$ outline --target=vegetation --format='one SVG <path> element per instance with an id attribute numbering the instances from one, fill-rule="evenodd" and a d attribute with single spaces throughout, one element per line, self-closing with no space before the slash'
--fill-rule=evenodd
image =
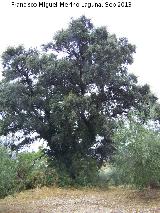
<path id="1" fill-rule="evenodd" d="M 26 152 L 18 154 L 16 161 L 17 168 L 16 173 L 17 171 L 17 179 L 19 190 L 29 189 L 37 187 L 47 186 L 56 184 L 56 182 L 57 176 L 55 171 L 54 168 L 50 168 L 47 163 L 47 158 L 43 155 L 41 151 L 37 152 L 35 152 L 29 153 L 31 152 Z"/>
<path id="2" fill-rule="evenodd" d="M 57 183 L 57 176 L 55 170 L 47 165 L 47 159 L 44 155 L 42 158 L 42 152 L 40 151 L 36 153 L 34 152 L 24 152 L 20 153 L 15 157 L 16 156 L 13 157 L 10 150 L 2 145 L 0 147 L 0 163 L 1 161 L 0 168 L 0 198 L 4 197 L 7 195 L 27 189 L 28 189 L 45 186 L 51 186 Z"/>
<path id="3" fill-rule="evenodd" d="M 9 150 L 2 146 L 0 146 L 0 197 L 4 197 L 9 194 L 13 193 L 15 191 L 16 173 L 16 168 L 15 161 L 10 157 Z"/>
<path id="4" fill-rule="evenodd" d="M 136 46 L 130 44 L 126 38 L 119 38 L 109 33 L 105 27 L 95 28 L 90 20 L 83 16 L 75 20 L 72 20 L 67 29 L 59 31 L 55 34 L 53 41 L 43 46 L 41 51 L 31 48 L 27 50 L 22 46 L 8 48 L 2 55 L 3 71 L 3 79 L 0 83 L 0 135 L 7 136 L 12 134 L 17 140 L 7 144 L 19 154 L 13 159 L 3 145 L 0 151 L 2 164 L 0 168 L 2 183 L 1 197 L 13 192 L 40 186 L 59 184 L 59 186 L 73 185 L 88 186 L 99 184 L 99 180 L 105 179 L 100 172 L 102 167 L 106 162 L 114 165 L 115 180 L 111 171 L 104 184 L 111 178 L 120 183 L 144 187 L 154 185 L 159 185 L 160 177 L 159 159 L 160 144 L 160 137 L 158 131 L 151 129 L 146 125 L 148 121 L 160 120 L 160 107 L 155 96 L 151 92 L 148 85 L 139 86 L 135 75 L 128 73 L 128 65 L 132 64 Z M 48 147 L 36 153 L 19 153 L 24 146 L 36 141 L 39 138 L 45 140 Z M 131 112 L 136 113 L 137 122 L 128 121 Z M 117 128 L 118 121 L 123 118 L 126 122 Z M 150 108 L 154 109 L 154 117 L 150 112 Z M 8 179 L 9 186 L 5 187 Z M 135 116 L 131 116 L 134 121 Z"/>
<path id="5" fill-rule="evenodd" d="M 119 183 L 132 185 L 143 188 L 146 187 L 160 187 L 160 134 L 159 129 L 153 128 L 149 126 L 145 126 L 140 123 L 133 118 L 124 125 L 120 126 L 115 134 L 115 140 L 117 151 L 115 156 L 113 166 L 114 164 L 117 175 L 117 182 L 119 178 Z"/>

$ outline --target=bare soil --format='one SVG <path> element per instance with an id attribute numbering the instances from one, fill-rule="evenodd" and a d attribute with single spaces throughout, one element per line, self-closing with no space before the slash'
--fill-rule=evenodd
<path id="1" fill-rule="evenodd" d="M 4 199 L 0 199 L 0 213 L 128 213 L 126 212 L 135 213 L 160 213 L 160 190 L 152 190 L 150 189 L 142 191 L 120 188 L 98 189 L 70 189 L 52 188 L 48 188 L 44 187 L 44 188 L 25 191 L 13 196 L 9 196 Z"/>

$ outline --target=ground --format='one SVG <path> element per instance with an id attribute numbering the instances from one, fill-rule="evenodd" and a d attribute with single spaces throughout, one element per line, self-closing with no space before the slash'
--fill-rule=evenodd
<path id="1" fill-rule="evenodd" d="M 25 191 L 13 196 L 9 196 L 4 199 L 0 199 L 0 213 L 123 213 L 127 212 L 134 213 L 160 213 L 160 191 L 151 189 L 141 191 L 121 188 L 97 189 L 70 189 L 52 188 L 48 188 L 44 187 L 44 188 Z"/>

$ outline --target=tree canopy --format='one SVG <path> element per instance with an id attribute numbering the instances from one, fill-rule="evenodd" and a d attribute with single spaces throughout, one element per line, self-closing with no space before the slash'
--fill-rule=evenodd
<path id="1" fill-rule="evenodd" d="M 112 138 L 112 134 L 115 127 L 116 118 L 123 115 L 127 115 L 131 111 L 135 110 L 142 111 L 146 117 L 148 113 L 148 108 L 150 104 L 156 104 L 157 98 L 151 93 L 148 85 L 140 86 L 138 85 L 136 76 L 128 73 L 127 66 L 133 63 L 133 55 L 135 52 L 135 46 L 129 43 L 126 38 L 117 38 L 115 34 L 110 34 L 105 27 L 95 28 L 90 20 L 83 16 L 79 18 L 71 21 L 67 29 L 62 29 L 55 34 L 53 41 L 43 46 L 41 51 L 35 48 L 26 49 L 22 46 L 14 47 L 10 47 L 4 52 L 2 57 L 3 63 L 3 79 L 0 84 L 0 110 L 1 114 L 0 129 L 0 135 L 19 132 L 23 133 L 23 141 L 21 138 L 18 147 L 20 147 L 31 142 L 36 139 L 30 136 L 34 133 L 37 133 L 37 137 L 44 139 L 47 143 L 49 148 L 47 151 L 48 155 L 52 157 L 59 166 L 66 169 L 69 174 L 74 178 L 75 176 L 74 163 L 75 159 L 83 160 L 92 158 L 97 160 L 99 166 L 101 166 L 104 159 L 108 159 L 113 152 L 114 148 Z"/>

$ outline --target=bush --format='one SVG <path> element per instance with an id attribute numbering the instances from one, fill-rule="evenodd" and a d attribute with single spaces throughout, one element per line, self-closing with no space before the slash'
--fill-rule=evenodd
<path id="1" fill-rule="evenodd" d="M 82 186 L 92 186 L 96 185 L 98 178 L 98 169 L 97 164 L 95 160 L 89 157 L 85 159 L 77 159 L 75 158 L 73 166 L 75 167 L 76 175 L 75 180 L 75 184 Z"/>
<path id="2" fill-rule="evenodd" d="M 66 167 L 66 166 L 63 162 L 59 162 L 55 164 L 53 163 L 54 167 L 55 166 L 58 176 L 58 185 L 63 187 L 64 186 L 83 186 L 91 186 L 96 185 L 97 180 L 98 176 L 98 169 L 96 161 L 90 157 L 85 157 L 85 158 L 79 154 L 80 155 L 76 154 L 72 156 L 72 163 Z"/>
<path id="3" fill-rule="evenodd" d="M 15 192 L 16 190 L 16 164 L 14 160 L 10 157 L 9 150 L 2 145 L 0 145 L 0 198 L 2 198 L 6 196 Z"/>
<path id="4" fill-rule="evenodd" d="M 158 131 L 150 128 L 132 120 L 127 123 L 127 124 L 120 127 L 114 135 L 114 139 L 116 144 L 117 152 L 115 157 L 113 167 L 114 165 L 117 176 L 117 181 L 125 184 L 129 184 L 134 185 L 138 187 L 157 187 L 160 183 L 160 135 Z"/>
<path id="5" fill-rule="evenodd" d="M 56 184 L 58 178 L 56 173 L 55 170 L 47 165 L 47 159 L 44 155 L 43 157 L 41 151 L 37 152 L 24 152 L 20 153 L 13 159 L 11 156 L 11 151 L 2 145 L 0 145 L 0 163 L 1 161 L 0 168 L 0 198 L 3 198 L 8 195 L 27 189 L 29 189 L 37 187 L 48 186 Z"/>
<path id="6" fill-rule="evenodd" d="M 55 184 L 57 177 L 55 170 L 52 168 L 48 167 L 47 162 L 47 158 L 44 156 L 43 155 L 41 151 L 37 152 L 31 152 L 33 153 L 28 152 L 24 152 L 19 154 L 17 158 L 17 178 L 18 182 L 19 190 L 28 189 L 38 187 L 47 186 Z"/>
<path id="7" fill-rule="evenodd" d="M 110 164 L 105 164 L 100 170 L 99 172 L 97 186 L 104 188 L 108 188 L 109 184 L 110 186 L 112 173 L 112 168 Z"/>

